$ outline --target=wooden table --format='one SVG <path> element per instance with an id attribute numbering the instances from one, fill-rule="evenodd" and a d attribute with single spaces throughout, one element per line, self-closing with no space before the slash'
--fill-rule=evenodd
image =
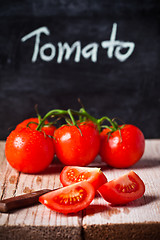
<path id="1" fill-rule="evenodd" d="M 146 189 L 145 195 L 141 199 L 131 202 L 125 206 L 117 207 L 113 207 L 106 202 L 99 196 L 96 197 L 88 208 L 76 214 L 72 214 L 68 216 L 51 211 L 41 204 L 15 211 L 9 214 L 4 213 L 0 213 L 0 240 L 21 240 L 32 239 L 36 240 L 63 239 L 80 240 L 78 239 L 99 240 L 117 240 L 121 239 L 126 240 L 130 239 L 139 240 L 159 240 L 160 238 L 160 140 L 146 140 L 146 146 L 144 156 L 139 162 L 129 169 L 121 169 L 121 170 L 109 168 L 106 164 L 102 163 L 99 157 L 90 165 L 101 167 L 109 181 L 121 175 L 126 173 L 132 169 L 143 179 Z M 10 167 L 5 158 L 4 147 L 5 149 L 5 142 L 1 140 L 0 145 L 0 195 L 2 199 L 45 188 L 56 188 L 61 186 L 59 179 L 60 172 L 63 167 L 60 162 L 56 161 L 42 174 L 33 175 L 23 174 L 18 172 Z"/>

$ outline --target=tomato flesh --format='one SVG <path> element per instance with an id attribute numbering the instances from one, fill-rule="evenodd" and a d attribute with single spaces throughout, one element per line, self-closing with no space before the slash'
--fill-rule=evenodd
<path id="1" fill-rule="evenodd" d="M 63 185 L 63 186 L 67 186 L 72 184 L 78 182 L 86 180 L 92 184 L 96 191 L 101 185 L 102 185 L 107 182 L 107 178 L 106 177 L 100 169 L 100 168 L 82 167 L 71 166 L 67 166 L 65 167 L 64 167 L 60 175 L 60 180 Z"/>
<path id="2" fill-rule="evenodd" d="M 129 202 L 137 199 L 143 196 L 143 195 L 145 191 L 145 186 L 143 182 L 140 178 L 134 171 L 130 171 L 129 173 L 122 176 L 103 185 L 98 189 L 98 191 L 103 198 L 108 202 L 114 204 L 125 204 Z"/>
<path id="3" fill-rule="evenodd" d="M 136 182 L 134 178 L 128 175 L 128 177 L 129 181 L 125 184 L 125 182 L 122 183 L 124 184 L 118 184 L 115 186 L 116 190 L 120 193 L 130 193 L 138 191 L 139 187 L 138 183 Z"/>
<path id="4" fill-rule="evenodd" d="M 95 193 L 94 187 L 89 182 L 85 181 L 81 182 L 79 182 L 53 191 L 45 194 L 40 197 L 39 200 L 40 202 L 52 210 L 66 214 L 69 213 L 74 213 L 79 211 L 87 207 L 92 201 L 94 199 Z"/>
<path id="5" fill-rule="evenodd" d="M 139 161 L 142 156 L 144 152 L 145 145 L 145 141 L 144 136 L 140 129 L 133 125 L 126 124 L 119 132 L 118 130 L 112 133 L 111 134 L 109 129 L 105 129 L 101 132 L 100 137 L 101 135 L 101 140 L 100 155 L 103 161 L 107 163 L 109 165 L 116 168 L 127 168 Z"/>
<path id="6" fill-rule="evenodd" d="M 62 163 L 66 165 L 77 166 L 85 166 L 89 164 L 94 160 L 97 155 L 99 151 L 100 143 L 100 138 L 98 130 L 96 129 L 94 125 L 89 123 L 89 124 L 80 123 L 78 126 L 72 126 L 66 125 L 62 126 L 56 130 L 54 134 L 56 154 L 58 158 Z"/>

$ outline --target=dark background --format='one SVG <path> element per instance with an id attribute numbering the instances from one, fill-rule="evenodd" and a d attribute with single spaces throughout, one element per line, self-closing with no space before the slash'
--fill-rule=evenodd
<path id="1" fill-rule="evenodd" d="M 21 121 L 32 116 L 36 116 L 34 108 L 35 104 L 38 104 L 39 111 L 42 116 L 50 110 L 56 108 L 60 108 L 64 109 L 73 108 L 78 110 L 80 106 L 76 98 L 80 98 L 85 106 L 87 111 L 96 117 L 100 117 L 106 115 L 111 118 L 118 117 L 127 123 L 135 124 L 142 130 L 146 138 L 160 138 L 160 43 L 160 10 L 158 1 L 152 0 L 138 1 L 118 1 L 100 0 L 102 1 L 90 0 L 86 1 L 82 0 L 43 0 L 7 1 L 0 1 L 0 124 L 0 139 L 5 139 L 11 130 Z M 111 60 L 107 56 L 107 51 L 99 47 L 97 63 L 93 63 L 90 59 L 84 59 L 83 56 L 78 64 L 74 60 L 74 53 L 68 62 L 64 60 L 59 65 L 55 58 L 49 62 L 42 61 L 38 55 L 36 63 L 31 63 L 35 39 L 34 37 L 25 42 L 21 42 L 21 38 L 40 27 L 45 26 L 50 30 L 50 37 L 42 34 L 41 38 L 40 47 L 49 42 L 51 42 L 56 48 L 58 42 L 66 42 L 71 45 L 77 40 L 81 41 L 82 47 L 92 42 L 96 42 L 100 45 L 102 41 L 110 39 L 113 23 L 117 23 L 117 31 L 116 40 L 127 42 L 128 41 L 135 43 L 135 48 L 133 53 L 126 61 L 122 62 L 118 61 L 114 56 Z"/>

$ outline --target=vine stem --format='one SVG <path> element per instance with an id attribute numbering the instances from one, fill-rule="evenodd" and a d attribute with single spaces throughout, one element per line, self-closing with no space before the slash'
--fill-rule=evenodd
<path id="1" fill-rule="evenodd" d="M 73 116 L 74 115 L 81 116 L 89 119 L 95 123 L 98 127 L 99 131 L 100 129 L 100 125 L 98 124 L 98 120 L 90 115 L 85 111 L 85 110 L 84 108 L 82 112 L 82 108 L 81 111 L 77 111 L 70 109 L 66 110 L 54 109 L 56 110 L 52 110 L 47 113 L 40 121 L 39 125 L 38 125 L 36 130 L 40 131 L 41 129 L 44 125 L 45 120 L 50 117 L 53 116 L 55 116 L 53 117 L 64 115 L 62 116 L 69 115 L 69 117 L 70 117 L 73 124 L 74 125 L 76 125 L 76 122 Z"/>
<path id="2" fill-rule="evenodd" d="M 81 121 L 85 121 L 87 119 L 91 120 L 92 122 L 96 124 L 99 132 L 101 132 L 101 128 L 104 127 L 109 129 L 113 132 L 117 130 L 119 130 L 124 127 L 124 125 L 121 127 L 118 126 L 117 122 L 113 119 L 108 118 L 107 116 L 103 116 L 102 118 L 98 119 L 95 118 L 89 114 L 88 113 L 84 108 L 82 108 L 78 111 L 70 109 L 66 110 L 56 109 L 50 111 L 42 118 L 41 118 L 39 123 L 36 129 L 36 130 L 40 131 L 41 129 L 45 124 L 45 120 L 50 117 L 63 116 L 65 119 L 65 116 L 70 116 L 71 122 L 69 120 L 69 124 L 72 125 L 77 126 L 76 120 L 74 119 L 74 115 L 77 115 Z M 102 127 L 102 123 L 106 120 L 110 123 L 111 127 L 106 125 L 103 125 Z M 67 121 L 67 117 L 66 118 Z"/>
<path id="3" fill-rule="evenodd" d="M 54 110 L 49 111 L 42 119 L 41 119 L 39 124 L 36 130 L 40 131 L 41 129 L 44 125 L 45 120 L 50 117 L 53 116 L 59 116 L 64 114 L 64 115 L 68 114 L 68 112 L 64 110 L 56 109 Z"/>

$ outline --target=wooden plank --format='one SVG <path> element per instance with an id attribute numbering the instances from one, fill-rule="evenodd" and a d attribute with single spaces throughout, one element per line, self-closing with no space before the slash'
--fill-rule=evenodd
<path id="1" fill-rule="evenodd" d="M 2 199 L 5 186 L 5 174 L 7 166 L 7 162 L 5 160 L 5 141 L 4 141 L 0 143 L 0 198 Z"/>
<path id="2" fill-rule="evenodd" d="M 81 232 L 82 212 L 68 216 L 57 213 L 48 209 L 43 205 L 40 204 L 38 205 L 16 211 L 10 214 L 0 213 L 0 239 L 10 239 L 14 240 L 27 239 L 33 238 L 38 239 L 49 239 L 53 238 L 58 239 L 73 239 L 77 240 L 81 239 Z M 2 159 L 0 162 L 3 167 L 5 174 L 1 172 L 1 176 L 0 180 L 3 187 L 3 195 L 2 199 L 9 197 L 16 196 L 26 193 L 42 189 L 45 188 L 54 189 L 58 188 L 62 186 L 59 179 L 59 174 L 62 169 L 62 164 L 57 161 L 50 165 L 50 167 L 44 172 L 40 174 L 20 174 L 12 168 L 10 167 L 5 158 L 4 153 L 4 147 L 5 143 L 1 144 L 0 142 L 1 150 L 1 155 Z"/>
<path id="3" fill-rule="evenodd" d="M 146 146 L 145 153 L 142 159 L 136 164 L 128 169 L 118 169 L 108 168 L 107 166 L 103 166 L 103 170 L 109 181 L 117 177 L 126 173 L 132 169 L 142 178 L 145 184 L 146 188 L 145 194 L 142 198 L 127 204 L 126 206 L 114 207 L 106 202 L 102 197 L 98 196 L 94 200 L 90 206 L 84 211 L 83 222 L 83 226 L 85 239 L 92 240 L 100 239 L 104 240 L 109 239 L 117 239 L 115 240 L 124 239 L 133 239 L 137 240 L 142 239 L 148 240 L 153 239 L 157 240 L 160 239 L 160 173 L 160 140 L 146 140 Z"/>
<path id="4" fill-rule="evenodd" d="M 0 159 L 0 176 L 1 194 L 1 199 L 3 199 L 15 196 L 16 188 L 19 176 L 19 172 L 18 172 L 11 167 L 8 163 L 5 158 L 5 143 L 4 141 L 0 143 L 0 148 L 1 152 Z M 0 226 L 6 225 L 8 222 L 9 215 L 0 213 Z"/>
<path id="5" fill-rule="evenodd" d="M 5 157 L 5 141 L 1 141 L 0 144 L 0 181 L 1 187 L 0 191 L 1 199 L 3 199 L 7 197 L 11 197 L 15 195 L 15 191 L 17 182 L 18 181 L 19 173 L 20 172 L 18 172 L 12 168 L 10 166 L 6 160 Z"/>
<path id="6" fill-rule="evenodd" d="M 14 240 L 27 239 L 71 239 L 75 240 L 84 239 L 117 239 L 139 239 L 139 235 L 142 239 L 160 239 L 160 189 L 159 191 L 160 178 L 159 174 L 160 170 L 160 140 L 146 140 L 146 149 L 142 160 L 129 169 L 121 169 L 121 170 L 109 168 L 104 162 L 103 164 L 98 156 L 96 159 L 91 165 L 101 167 L 109 180 L 117 177 L 133 169 L 143 180 L 146 186 L 146 191 L 144 197 L 121 207 L 114 207 L 104 201 L 98 194 L 91 205 L 85 210 L 76 214 L 68 215 L 68 216 L 57 213 L 48 209 L 44 206 L 40 204 L 25 209 L 21 209 L 10 214 L 0 214 L 0 239 Z M 30 191 L 39 190 L 45 188 L 49 188 L 53 189 L 61 186 L 59 179 L 59 174 L 63 166 L 57 161 L 53 162 L 49 168 L 44 172 L 40 174 L 20 174 L 8 165 L 5 158 L 4 151 L 5 142 L 0 142 L 0 172 L 1 198 L 16 196 Z"/>

